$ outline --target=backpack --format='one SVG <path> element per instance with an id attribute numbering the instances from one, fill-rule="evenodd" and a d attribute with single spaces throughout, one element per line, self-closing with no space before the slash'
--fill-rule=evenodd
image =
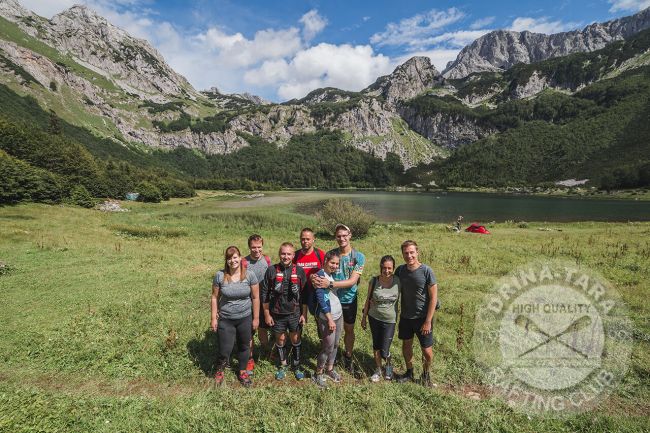
<path id="1" fill-rule="evenodd" d="M 314 250 L 317 260 L 320 269 L 322 269 L 324 264 L 324 256 L 323 251 L 317 248 L 314 248 Z M 294 262 L 295 261 L 296 261 L 303 257 L 304 255 L 300 249 L 296 255 Z"/>

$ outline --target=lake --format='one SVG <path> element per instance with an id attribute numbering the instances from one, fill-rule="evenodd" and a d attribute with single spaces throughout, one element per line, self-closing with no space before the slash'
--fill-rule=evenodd
<path id="1" fill-rule="evenodd" d="M 575 221 L 650 221 L 650 201 L 593 199 L 562 197 L 460 192 L 415 192 L 321 191 L 309 192 L 294 192 L 297 199 L 306 201 L 323 200 L 334 197 L 348 198 L 377 216 L 381 221 L 418 221 L 451 223 L 459 215 L 464 215 L 464 222 L 479 221 L 487 222 L 491 221 L 502 222 L 507 220 L 528 221 L 566 222 Z M 313 206 L 306 206 L 303 211 L 313 210 Z"/>

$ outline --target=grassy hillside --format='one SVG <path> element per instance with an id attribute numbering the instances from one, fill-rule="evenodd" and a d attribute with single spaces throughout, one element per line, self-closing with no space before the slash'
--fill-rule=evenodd
<path id="1" fill-rule="evenodd" d="M 297 239 L 300 227 L 316 223 L 311 217 L 293 214 L 285 203 L 282 208 L 239 208 L 224 195 L 202 194 L 199 198 L 172 201 L 161 205 L 128 204 L 131 213 L 109 214 L 77 208 L 33 204 L 0 208 L 0 259 L 7 264 L 0 276 L 0 319 L 4 331 L 0 337 L 0 430 L 13 432 L 152 431 L 242 431 L 359 431 L 547 432 L 648 431 L 650 355 L 647 294 L 650 265 L 649 225 L 588 223 L 552 224 L 563 231 L 539 231 L 549 225 L 535 222 L 523 229 L 512 223 L 490 226 L 493 235 L 450 234 L 441 224 L 383 224 L 354 245 L 368 257 L 361 298 L 365 300 L 365 285 L 378 270 L 379 257 L 388 252 L 399 258 L 399 242 L 412 237 L 421 244 L 421 259 L 432 266 L 439 280 L 443 308 L 438 312 L 433 377 L 439 388 L 429 389 L 416 385 L 378 384 L 344 375 L 344 383 L 323 392 L 308 382 L 297 384 L 292 377 L 279 386 L 272 378 L 273 366 L 265 357 L 259 362 L 253 389 L 240 389 L 233 374 L 227 374 L 224 388 L 211 389 L 216 347 L 216 336 L 208 331 L 210 282 L 214 272 L 222 266 L 224 248 L 231 243 L 244 247 L 247 236 L 256 230 L 264 234 L 266 252 L 275 257 L 280 242 Z M 498 278 L 532 259 L 573 259 L 602 273 L 623 294 L 638 332 L 630 371 L 624 382 L 597 411 L 564 419 L 523 416 L 487 393 L 469 347 L 477 304 Z M 355 356 L 367 374 L 372 370 L 370 333 L 358 328 Z M 318 340 L 312 321 L 305 329 L 308 365 L 312 368 Z M 397 371 L 403 370 L 398 340 L 392 344 Z M 329 238 L 317 241 L 322 249 L 335 245 Z M 468 390 L 481 394 L 479 402 L 466 397 Z M 416 348 L 416 373 L 421 368 Z"/>

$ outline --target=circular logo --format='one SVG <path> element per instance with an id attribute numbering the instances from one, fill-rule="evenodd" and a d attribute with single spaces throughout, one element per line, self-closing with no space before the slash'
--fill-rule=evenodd
<path id="1" fill-rule="evenodd" d="M 492 391 L 506 399 L 509 405 L 525 411 L 558 415 L 588 410 L 598 404 L 625 375 L 631 353 L 633 330 L 620 297 L 607 281 L 595 273 L 571 264 L 555 262 L 531 264 L 515 271 L 500 280 L 478 308 L 472 343 L 476 360 L 484 370 L 486 382 Z"/>

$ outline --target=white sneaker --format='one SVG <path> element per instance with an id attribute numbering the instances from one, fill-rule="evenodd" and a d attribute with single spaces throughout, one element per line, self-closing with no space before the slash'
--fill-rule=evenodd
<path id="1" fill-rule="evenodd" d="M 371 377 L 371 379 L 370 377 L 371 382 L 379 382 L 382 378 L 382 374 L 381 370 L 377 369 Z"/>

